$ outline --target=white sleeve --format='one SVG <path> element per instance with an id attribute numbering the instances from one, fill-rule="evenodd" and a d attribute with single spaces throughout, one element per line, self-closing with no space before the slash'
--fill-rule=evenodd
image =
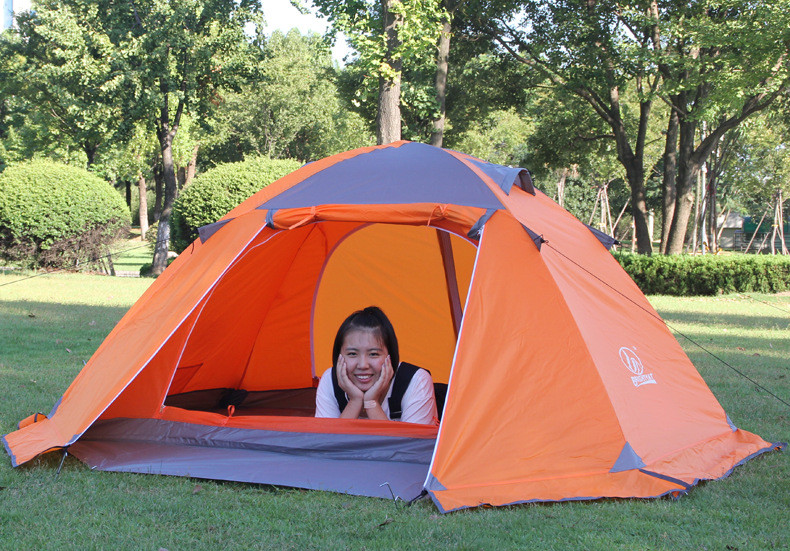
<path id="1" fill-rule="evenodd" d="M 320 380 L 316 393 L 316 406 L 315 417 L 328 418 L 339 418 L 341 414 L 337 401 L 334 395 L 334 391 L 331 377 L 332 367 L 323 374 Z"/>
<path id="2" fill-rule="evenodd" d="M 401 421 L 406 422 L 424 424 L 438 424 L 438 418 L 434 392 L 433 382 L 429 372 L 423 369 L 419 369 L 414 375 L 402 399 L 402 412 Z"/>

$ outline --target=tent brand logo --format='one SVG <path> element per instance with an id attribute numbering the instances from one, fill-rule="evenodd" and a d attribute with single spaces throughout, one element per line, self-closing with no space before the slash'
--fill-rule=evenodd
<path id="1" fill-rule="evenodd" d="M 634 374 L 631 379 L 635 387 L 638 387 L 645 384 L 657 384 L 652 373 L 644 374 L 644 368 L 640 358 L 636 354 L 635 349 L 631 349 L 623 346 L 619 351 L 620 358 L 626 368 Z"/>

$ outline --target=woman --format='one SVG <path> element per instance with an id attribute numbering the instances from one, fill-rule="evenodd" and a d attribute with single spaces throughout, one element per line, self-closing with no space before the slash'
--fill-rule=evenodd
<path id="1" fill-rule="evenodd" d="M 398 419 L 403 422 L 427 424 L 438 424 L 432 379 L 429 372 L 406 363 L 400 365 L 397 339 L 392 324 L 380 308 L 371 306 L 353 313 L 341 324 L 335 339 L 333 349 L 333 367 L 322 376 L 316 395 L 316 417 L 363 418 L 382 420 Z"/>

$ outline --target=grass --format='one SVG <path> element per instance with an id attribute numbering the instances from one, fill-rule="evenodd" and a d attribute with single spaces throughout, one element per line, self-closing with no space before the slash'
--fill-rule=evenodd
<path id="1" fill-rule="evenodd" d="M 139 274 L 140 267 L 144 264 L 152 262 L 152 254 L 149 243 L 140 240 L 140 228 L 133 228 L 126 239 L 121 239 L 116 242 L 113 248 L 113 263 L 116 271 L 121 272 L 129 272 Z"/>
<path id="2" fill-rule="evenodd" d="M 409 507 L 383 500 L 285 488 L 146 475 L 94 472 L 69 456 L 60 475 L 56 476 L 60 455 L 53 452 L 14 470 L 8 460 L 0 461 L 0 540 L 10 549 L 67 548 L 92 549 L 339 549 L 441 548 L 478 549 L 494 548 L 587 549 L 757 549 L 788 548 L 790 537 L 787 516 L 790 505 L 790 454 L 769 453 L 738 468 L 725 480 L 702 484 L 680 500 L 607 500 L 469 510 L 442 516 L 428 500 Z M 21 277 L 0 274 L 0 397 L 0 433 L 13 431 L 18 420 L 37 410 L 46 414 L 108 332 L 152 280 L 57 274 L 5 285 Z M 652 302 L 674 330 L 692 339 L 789 402 L 788 368 L 790 353 L 790 296 L 754 296 L 771 306 L 742 295 L 706 298 L 651 297 Z M 678 334 L 678 338 L 735 423 L 770 440 L 790 441 L 789 408 Z"/>

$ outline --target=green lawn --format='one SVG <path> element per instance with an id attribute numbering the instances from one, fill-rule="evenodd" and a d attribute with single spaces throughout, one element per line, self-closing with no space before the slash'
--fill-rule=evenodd
<path id="1" fill-rule="evenodd" d="M 94 472 L 70 456 L 56 478 L 60 454 L 51 454 L 13 470 L 8 459 L 0 460 L 0 540 L 7 549 L 73 548 L 80 549 L 344 549 L 437 548 L 488 549 L 506 548 L 589 549 L 786 549 L 790 544 L 790 453 L 769 453 L 736 469 L 727 480 L 701 484 L 680 500 L 608 500 L 470 510 L 441 516 L 428 500 L 409 507 L 389 501 L 275 487 L 143 475 Z M 22 276 L 0 274 L 0 397 L 0 433 L 12 431 L 18 420 L 37 410 L 47 413 L 110 329 L 153 280 L 57 274 L 11 283 Z M 771 306 L 740 295 L 708 298 L 651 297 L 653 303 L 672 328 L 689 337 L 785 400 L 790 402 L 790 296 L 757 296 Z M 677 337 L 736 424 L 771 440 L 790 441 L 790 408 L 681 337 Z"/>
<path id="2" fill-rule="evenodd" d="M 128 272 L 139 273 L 140 267 L 144 264 L 152 262 L 152 252 L 150 246 L 147 242 L 140 240 L 140 233 L 139 229 L 135 228 L 130 233 L 128 238 L 119 240 L 114 245 L 112 258 L 115 270 L 119 272 Z"/>

